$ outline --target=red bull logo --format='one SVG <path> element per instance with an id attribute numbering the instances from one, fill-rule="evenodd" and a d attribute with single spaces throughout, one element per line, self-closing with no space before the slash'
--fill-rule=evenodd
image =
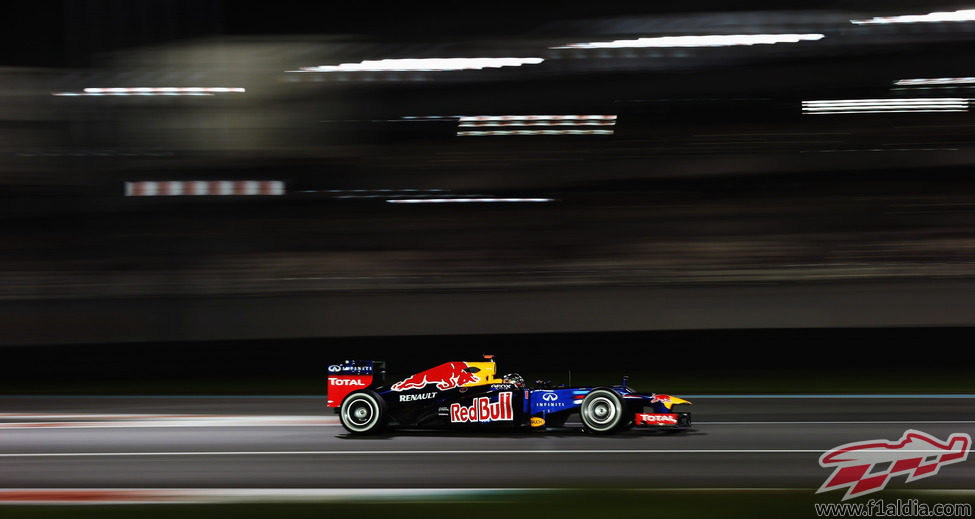
<path id="1" fill-rule="evenodd" d="M 671 396 L 663 394 L 654 394 L 652 396 L 651 403 L 656 403 L 658 402 L 666 404 L 672 403 Z"/>
<path id="2" fill-rule="evenodd" d="M 430 384 L 435 384 L 437 389 L 443 391 L 478 382 L 480 378 L 466 370 L 470 367 L 464 362 L 449 362 L 414 375 L 391 386 L 392 391 L 402 391 L 423 388 Z"/>
<path id="3" fill-rule="evenodd" d="M 937 474 L 941 466 L 966 461 L 971 443 L 970 435 L 963 433 L 954 433 L 944 442 L 921 431 L 907 430 L 899 441 L 874 440 L 850 443 L 835 448 L 821 455 L 819 462 L 823 468 L 836 468 L 816 493 L 847 488 L 843 500 L 857 497 L 884 489 L 891 478 L 900 475 L 907 475 L 906 482 L 911 482 Z M 875 467 L 885 467 L 880 470 L 874 471 Z"/>
<path id="4" fill-rule="evenodd" d="M 489 397 L 482 397 L 474 399 L 473 404 L 469 407 L 455 403 L 450 406 L 450 419 L 452 423 L 478 422 L 482 423 L 500 421 L 513 421 L 512 392 L 502 392 L 498 394 L 498 402 L 491 402 Z"/>

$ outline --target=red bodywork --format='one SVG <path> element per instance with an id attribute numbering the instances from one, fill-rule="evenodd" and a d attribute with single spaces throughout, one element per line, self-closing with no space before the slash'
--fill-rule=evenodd
<path id="1" fill-rule="evenodd" d="M 373 375 L 337 375 L 328 377 L 327 402 L 327 407 L 339 407 L 344 398 L 351 392 L 369 387 L 372 383 Z"/>

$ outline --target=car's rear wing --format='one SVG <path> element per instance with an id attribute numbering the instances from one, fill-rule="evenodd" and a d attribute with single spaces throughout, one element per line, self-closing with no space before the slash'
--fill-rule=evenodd
<path id="1" fill-rule="evenodd" d="M 385 379 L 386 370 L 384 361 L 362 360 L 346 360 L 340 364 L 330 365 L 328 369 L 327 392 L 327 407 L 339 407 L 345 396 L 354 391 L 382 385 Z"/>

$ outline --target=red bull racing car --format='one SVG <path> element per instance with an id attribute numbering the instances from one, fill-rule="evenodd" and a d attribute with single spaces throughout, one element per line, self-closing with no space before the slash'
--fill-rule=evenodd
<path id="1" fill-rule="evenodd" d="M 579 387 L 529 388 L 518 373 L 496 378 L 496 365 L 491 356 L 485 356 L 485 360 L 476 362 L 447 362 L 386 386 L 385 381 L 385 362 L 350 360 L 329 367 L 327 405 L 337 410 L 343 427 L 351 434 L 373 433 L 392 427 L 506 429 L 540 429 L 563 426 L 570 415 L 579 414 L 584 431 L 595 434 L 607 434 L 635 427 L 671 430 L 685 430 L 691 427 L 691 413 L 673 411 L 673 405 L 691 403 L 671 395 L 638 393 L 624 384 L 608 387 Z"/>

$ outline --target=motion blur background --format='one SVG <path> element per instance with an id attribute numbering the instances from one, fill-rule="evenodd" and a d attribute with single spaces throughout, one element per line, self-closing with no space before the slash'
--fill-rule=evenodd
<path id="1" fill-rule="evenodd" d="M 966 334 L 975 319 L 975 187 L 972 183 L 975 13 L 955 2 L 822 2 L 784 6 L 758 2 L 606 3 L 551 7 L 502 4 L 376 6 L 356 3 L 81 0 L 22 2 L 6 7 L 10 27 L 0 59 L 0 330 L 20 388 L 39 387 L 87 362 L 89 379 L 144 371 L 143 355 L 163 357 L 161 378 L 195 370 L 218 374 L 234 363 L 257 363 L 271 377 L 318 373 L 328 360 L 351 355 L 394 355 L 409 343 L 409 358 L 446 354 L 469 356 L 501 350 L 545 360 L 565 341 L 613 345 L 645 361 L 665 346 L 680 351 L 716 350 L 715 370 L 742 356 L 766 360 L 778 371 L 799 367 L 757 351 L 800 345 L 810 363 L 838 351 L 864 366 L 892 342 L 929 343 L 931 326 Z M 693 330 L 752 329 L 744 334 L 695 334 Z M 267 363 L 264 348 L 280 353 L 280 363 Z M 955 358 L 928 361 L 960 370 Z"/>
<path id="2" fill-rule="evenodd" d="M 498 3 L 240 2 L 213 0 L 35 0 L 4 5 L 0 81 L 0 485 L 0 503 L 133 499 L 118 489 L 193 490 L 217 489 L 219 500 L 277 499 L 293 490 L 319 498 L 359 496 L 376 516 L 421 517 L 561 514 L 596 517 L 653 512 L 698 517 L 747 510 L 750 517 L 800 517 L 839 494 L 814 495 L 826 475 L 816 458 L 836 445 L 873 438 L 897 439 L 908 426 L 942 437 L 972 428 L 974 383 L 970 343 L 975 337 L 975 118 L 975 3 L 924 1 Z M 324 406 L 326 365 L 347 358 L 387 360 L 390 380 L 451 360 L 476 360 L 495 353 L 500 372 L 578 384 L 613 384 L 630 374 L 633 388 L 690 397 L 699 429 L 684 435 L 623 434 L 612 439 L 562 432 L 528 435 L 463 436 L 425 432 L 351 440 Z M 971 501 L 972 468 L 957 466 L 907 489 L 955 489 L 937 498 Z M 308 517 L 363 514 L 359 503 L 303 510 Z M 130 514 L 130 510 L 57 508 L 66 517 Z M 398 486 L 422 501 L 411 508 L 389 500 Z M 55 508 L 3 508 L 24 517 L 50 517 Z M 294 516 L 244 505 L 234 516 Z M 148 508 L 140 516 L 167 516 L 174 509 Z M 448 509 L 426 502 L 461 495 Z M 524 489 L 557 489 L 540 499 Z M 441 486 L 461 492 L 425 497 Z"/>

